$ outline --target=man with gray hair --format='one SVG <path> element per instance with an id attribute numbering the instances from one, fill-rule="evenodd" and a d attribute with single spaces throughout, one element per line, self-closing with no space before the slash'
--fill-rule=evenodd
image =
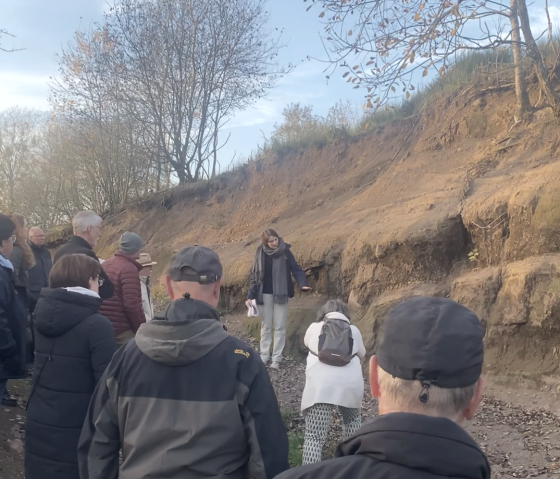
<path id="1" fill-rule="evenodd" d="M 479 320 L 473 312 L 447 298 L 418 297 L 399 304 L 390 310 L 385 325 L 384 334 L 376 353 L 370 360 L 370 383 L 372 395 L 379 399 L 379 417 L 364 426 L 352 437 L 339 445 L 334 459 L 294 469 L 279 475 L 278 479 L 346 478 L 375 479 L 389 477 L 435 479 L 441 478 L 490 479 L 490 468 L 485 456 L 471 436 L 461 427 L 462 421 L 472 419 L 482 398 L 484 381 L 481 375 L 483 360 L 483 340 L 484 332 Z"/>
<path id="2" fill-rule="evenodd" d="M 133 338 L 141 324 L 145 323 L 146 319 L 143 311 L 140 278 L 140 272 L 142 265 L 138 262 L 143 244 L 141 237 L 135 233 L 126 231 L 119 239 L 119 249 L 113 256 L 102 263 L 102 268 L 114 285 L 114 295 L 101 303 L 100 312 L 112 322 L 115 333 L 117 345 L 121 345 Z"/>
<path id="3" fill-rule="evenodd" d="M 75 215 L 72 221 L 73 231 L 73 235 L 66 244 L 59 248 L 54 257 L 53 264 L 57 262 L 61 257 L 71 254 L 84 254 L 98 261 L 99 259 L 94 252 L 93 249 L 97 244 L 102 232 L 102 217 L 91 211 L 81 211 Z M 102 299 L 107 299 L 113 296 L 114 288 L 112 283 L 106 274 L 102 271 L 100 277 L 102 284 L 99 288 L 99 294 Z"/>

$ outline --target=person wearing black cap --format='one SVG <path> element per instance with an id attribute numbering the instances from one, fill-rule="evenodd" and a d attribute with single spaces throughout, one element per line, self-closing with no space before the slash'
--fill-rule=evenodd
<path id="1" fill-rule="evenodd" d="M 167 292 L 172 301 L 163 316 L 141 325 L 135 337 L 116 353 L 99 383 L 91 402 L 78 447 L 78 456 L 81 479 L 104 479 L 111 477 L 122 479 L 136 479 L 141 477 L 186 478 L 270 479 L 289 468 L 287 434 L 280 414 L 276 397 L 265 366 L 256 352 L 244 342 L 228 335 L 223 327 L 217 310 L 222 276 L 222 266 L 218 256 L 210 249 L 200 246 L 182 248 L 172 259 L 165 279 Z M 123 461 L 119 468 L 119 449 L 122 449 Z"/>
<path id="2" fill-rule="evenodd" d="M 279 475 L 279 479 L 343 478 L 372 479 L 389 477 L 434 479 L 439 478 L 490 479 L 490 467 L 485 456 L 471 436 L 461 426 L 462 422 L 472 418 L 482 398 L 484 381 L 481 375 L 483 360 L 483 329 L 479 320 L 473 312 L 449 299 L 441 298 L 418 297 L 399 304 L 390 310 L 385 325 L 384 334 L 377 351 L 370 361 L 370 382 L 372 395 L 379 399 L 379 417 L 364 426 L 352 437 L 340 444 L 333 459 L 291 470 Z"/>

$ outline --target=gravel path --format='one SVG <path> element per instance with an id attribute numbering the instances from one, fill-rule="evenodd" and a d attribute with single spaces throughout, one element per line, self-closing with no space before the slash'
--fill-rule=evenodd
<path id="1" fill-rule="evenodd" d="M 487 376 L 489 395 L 485 396 L 473 421 L 466 423 L 465 427 L 478 443 L 486 454 L 492 467 L 492 478 L 502 478 L 555 477 L 560 471 L 560 417 L 549 410 L 558 411 L 558 399 L 556 388 L 541 386 L 537 392 L 533 389 L 527 389 L 524 383 L 515 388 L 500 385 L 497 377 Z M 303 431 L 303 419 L 299 412 L 301 397 L 305 381 L 305 365 L 287 358 L 279 371 L 268 369 L 277 394 L 280 406 L 283 411 L 289 410 L 293 412 L 292 428 Z M 335 415 L 324 452 L 324 458 L 331 457 L 342 436 L 341 418 Z M 371 419 L 377 415 L 377 402 L 372 398 L 366 385 L 367 392 L 363 402 L 362 417 L 364 422 Z M 243 337 L 240 325 L 232 317 L 229 327 L 230 332 L 250 342 L 254 348 L 258 343 L 252 338 Z"/>

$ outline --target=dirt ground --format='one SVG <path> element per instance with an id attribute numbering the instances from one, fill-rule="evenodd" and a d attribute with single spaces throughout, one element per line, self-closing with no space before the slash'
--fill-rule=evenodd
<path id="1" fill-rule="evenodd" d="M 551 477 L 560 473 L 560 404 L 559 400 L 560 386 L 552 378 L 501 376 L 490 373 L 487 377 L 487 393 L 474 420 L 466 425 L 467 429 L 485 451 L 492 466 L 492 477 L 497 478 Z M 0 479 L 13 479 L 23 477 L 23 467 L 22 442 L 24 438 L 23 427 L 25 413 L 22 402 L 19 408 L 0 408 Z M 305 380 L 305 365 L 288 358 L 280 371 L 270 371 L 272 381 L 276 389 L 281 409 L 293 412 L 292 427 L 301 430 L 303 426 L 303 420 L 299 414 L 299 407 Z M 230 333 L 247 341 L 256 346 L 256 341 L 244 335 L 241 315 L 226 317 L 225 321 Z M 335 417 L 325 450 L 326 458 L 332 453 L 341 437 L 340 418 Z M 377 405 L 368 392 L 364 400 L 363 419 L 365 421 L 377 415 Z M 11 392 L 22 400 L 26 396 L 29 385 L 27 381 L 16 381 L 9 385 Z"/>
<path id="2" fill-rule="evenodd" d="M 478 443 L 486 454 L 492 467 L 492 478 L 505 478 L 552 477 L 560 472 L 560 405 L 559 396 L 560 388 L 553 379 L 541 378 L 521 378 L 491 374 L 487 374 L 487 392 L 474 420 L 466 424 L 466 428 Z M 269 370 L 276 390 L 281 409 L 294 411 L 298 415 L 305 379 L 305 366 L 297 361 L 287 360 L 280 371 Z M 325 458 L 332 454 L 337 444 L 342 438 L 341 418 L 335 416 L 324 453 Z M 362 412 L 363 422 L 377 416 L 377 402 L 371 397 L 367 385 Z M 244 335 L 241 318 L 237 316 L 228 319 L 228 330 L 233 334 L 248 340 L 254 347 L 259 346 L 255 340 Z M 303 418 L 299 418 L 291 422 L 295 428 L 303 428 Z"/>

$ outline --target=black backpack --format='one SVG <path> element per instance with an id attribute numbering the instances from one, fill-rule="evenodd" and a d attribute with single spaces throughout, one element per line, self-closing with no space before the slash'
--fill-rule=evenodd
<path id="1" fill-rule="evenodd" d="M 353 340 L 351 328 L 349 323 L 341 319 L 325 319 L 319 339 L 318 348 L 318 355 L 311 351 L 309 352 L 318 357 L 319 361 L 332 366 L 342 367 L 350 363 L 354 355 L 352 355 L 353 345 Z"/>

